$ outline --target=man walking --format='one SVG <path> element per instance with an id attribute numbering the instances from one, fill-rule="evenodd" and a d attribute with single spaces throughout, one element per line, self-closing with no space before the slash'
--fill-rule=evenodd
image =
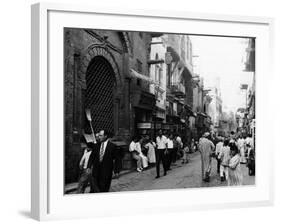
<path id="1" fill-rule="evenodd" d="M 229 140 L 225 138 L 222 149 L 220 150 L 220 154 L 218 156 L 221 162 L 220 173 L 221 182 L 228 180 L 228 169 L 230 158 L 230 153 Z"/>
<path id="2" fill-rule="evenodd" d="M 246 144 L 245 137 L 244 135 L 243 137 L 241 133 L 237 141 L 237 144 L 240 155 L 241 161 L 239 161 L 243 164 L 247 163 L 246 162 L 245 153 Z"/>
<path id="3" fill-rule="evenodd" d="M 215 147 L 213 143 L 208 138 L 210 135 L 211 134 L 207 132 L 200 138 L 199 143 L 199 151 L 201 155 L 201 161 L 202 173 L 202 177 L 203 181 L 208 182 L 210 181 L 211 163 L 212 159 L 212 155 L 215 149 Z"/>
<path id="4" fill-rule="evenodd" d="M 216 144 L 216 148 L 215 152 L 217 163 L 217 173 L 220 174 L 220 169 L 221 161 L 219 157 L 219 153 L 220 154 L 223 147 L 223 137 L 220 137 L 219 135 L 218 139 L 218 143 Z"/>
<path id="5" fill-rule="evenodd" d="M 246 145 L 249 144 L 251 148 L 254 148 L 254 142 L 251 134 L 248 134 L 247 138 L 245 139 L 245 143 Z"/>
<path id="6" fill-rule="evenodd" d="M 167 138 L 163 135 L 162 130 L 159 130 L 159 134 L 156 139 L 157 148 L 156 149 L 156 168 L 157 174 L 156 178 L 159 178 L 160 176 L 160 163 L 162 162 L 163 167 L 164 171 L 164 177 L 167 173 L 167 165 L 165 159 L 165 154 L 167 154 Z"/>
<path id="7" fill-rule="evenodd" d="M 80 179 L 79 177 L 78 184 L 77 193 L 84 193 L 86 188 L 90 182 L 90 184 L 92 184 L 91 171 L 91 169 L 89 165 L 89 159 L 91 155 L 92 151 L 92 148 L 91 143 L 87 143 L 87 146 L 85 147 L 84 152 L 79 164 L 79 167 L 81 171 Z M 92 189 L 92 186 L 91 187 Z"/>
<path id="8" fill-rule="evenodd" d="M 91 194 L 93 192 L 108 192 L 110 188 L 112 177 L 113 170 L 114 166 L 114 163 L 116 159 L 116 153 L 117 153 L 115 145 L 108 140 L 109 134 L 106 130 L 102 130 L 99 132 L 99 136 L 100 144 L 99 142 L 94 153 L 93 154 L 92 152 L 90 165 L 92 166 L 92 177 L 97 184 L 97 188 L 91 190 Z"/>
<path id="9" fill-rule="evenodd" d="M 177 132 L 176 137 L 177 146 L 175 154 L 176 152 L 176 158 L 177 160 L 178 156 L 180 153 L 183 147 L 183 143 L 181 138 Z"/>
<path id="10" fill-rule="evenodd" d="M 174 141 L 173 136 L 171 133 L 167 139 L 167 145 L 168 151 L 167 158 L 168 156 L 167 161 L 167 170 L 170 170 L 171 169 L 171 165 L 174 155 L 174 150 L 175 152 L 174 145 Z"/>

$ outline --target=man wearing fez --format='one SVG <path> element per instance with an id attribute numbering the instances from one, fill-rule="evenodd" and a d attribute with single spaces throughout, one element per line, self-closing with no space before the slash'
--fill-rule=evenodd
<path id="1" fill-rule="evenodd" d="M 90 164 L 91 169 L 92 167 L 92 177 L 94 181 L 92 182 L 96 183 L 96 187 L 95 187 L 91 189 L 91 193 L 98 192 L 108 192 L 110 188 L 114 166 L 114 163 L 116 159 L 116 155 L 117 151 L 115 145 L 108 140 L 109 134 L 106 130 L 101 130 L 99 133 L 99 141 L 96 146 L 91 155 Z"/>

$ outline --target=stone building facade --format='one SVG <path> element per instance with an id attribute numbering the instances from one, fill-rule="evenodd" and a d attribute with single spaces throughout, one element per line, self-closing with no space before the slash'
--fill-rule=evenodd
<path id="1" fill-rule="evenodd" d="M 65 169 L 65 184 L 77 181 L 79 174 L 78 166 L 83 150 L 80 144 L 85 141 L 84 134 L 91 133 L 91 127 L 85 112 L 87 110 L 91 112 L 92 121 L 91 123 L 95 132 L 105 129 L 112 133 L 111 141 L 116 144 L 119 151 L 122 156 L 121 169 L 129 169 L 133 167 L 134 163 L 128 150 L 129 143 L 134 135 L 147 135 L 155 139 L 156 131 L 163 128 L 166 133 L 179 133 L 187 144 L 194 138 L 198 138 L 210 125 L 210 119 L 206 114 L 207 107 L 202 82 L 196 83 L 193 71 L 192 52 L 192 44 L 188 35 L 182 35 L 140 32 L 124 32 L 104 30 L 65 28 L 64 33 L 64 95 Z"/>
<path id="2" fill-rule="evenodd" d="M 211 96 L 211 101 L 208 107 L 207 114 L 211 117 L 212 123 L 211 128 L 211 132 L 216 133 L 214 132 L 218 133 L 220 129 L 220 122 L 222 115 L 222 102 L 219 87 L 217 86 L 215 86 L 210 88 L 211 90 L 209 93 L 210 98 Z"/>
<path id="3" fill-rule="evenodd" d="M 192 50 L 192 46 L 191 41 L 188 35 L 182 35 L 168 34 L 163 36 L 163 40 L 167 46 L 167 51 L 171 55 L 172 59 L 171 63 L 168 65 L 167 74 L 167 89 L 166 93 L 167 95 L 166 120 L 169 125 L 170 122 L 169 130 L 173 132 L 177 132 L 183 136 L 184 143 L 190 142 L 192 137 L 192 129 L 190 121 L 194 115 L 192 107 L 193 103 L 193 75 Z"/>
<path id="4" fill-rule="evenodd" d="M 244 71 L 248 72 L 252 72 L 253 76 L 252 82 L 248 93 L 246 113 L 247 119 L 246 126 L 247 124 L 247 132 L 253 136 L 255 136 L 255 125 L 256 127 L 255 120 L 255 111 L 256 87 L 256 83 L 255 66 L 256 68 L 255 61 L 255 40 L 256 39 L 252 38 L 248 40 L 248 42 L 246 50 L 246 54 L 245 69 Z"/>
<path id="5" fill-rule="evenodd" d="M 152 79 L 152 83 L 150 85 L 150 92 L 155 95 L 156 102 L 155 107 L 153 113 L 153 121 L 151 126 L 153 130 L 152 136 L 155 137 L 156 133 L 160 130 L 165 123 L 166 125 L 166 94 L 167 66 L 167 62 L 166 58 L 167 54 L 167 46 L 163 40 L 163 36 L 159 36 L 161 37 L 156 37 L 152 38 L 151 46 L 150 59 L 149 63 L 150 67 L 150 78 Z"/>
<path id="6" fill-rule="evenodd" d="M 64 33 L 64 101 L 64 113 L 65 117 L 64 121 L 65 141 L 65 182 L 69 183 L 77 180 L 79 172 L 77 168 L 82 152 L 80 143 L 84 141 L 83 133 L 90 133 L 90 126 L 85 113 L 86 108 L 91 111 L 92 119 L 92 124 L 95 131 L 106 129 L 111 132 L 117 145 L 126 145 L 135 133 L 136 119 L 143 116 L 147 119 L 151 119 L 152 108 L 155 103 L 155 98 L 153 94 L 149 93 L 149 82 L 144 78 L 149 76 L 149 70 L 147 61 L 149 57 L 151 37 L 149 33 L 111 31 L 69 28 L 65 28 Z M 132 75 L 132 69 L 140 74 L 141 79 Z"/>
<path id="7" fill-rule="evenodd" d="M 195 127 L 193 130 L 193 138 L 197 140 L 201 137 L 205 130 L 204 127 L 204 120 L 207 116 L 204 112 L 204 107 L 203 103 L 204 97 L 204 81 L 198 74 L 195 80 L 194 79 L 193 92 L 193 110 L 196 114 L 195 121 Z"/>

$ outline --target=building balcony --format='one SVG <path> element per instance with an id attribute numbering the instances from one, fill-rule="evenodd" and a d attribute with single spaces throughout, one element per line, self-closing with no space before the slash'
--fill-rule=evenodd
<path id="1" fill-rule="evenodd" d="M 185 87 L 182 83 L 174 83 L 173 85 L 172 83 L 170 90 L 171 88 L 171 93 L 175 95 L 177 97 L 182 98 L 186 96 L 186 92 Z"/>

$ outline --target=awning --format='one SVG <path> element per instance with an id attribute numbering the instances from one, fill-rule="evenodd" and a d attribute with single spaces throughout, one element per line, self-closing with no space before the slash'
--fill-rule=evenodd
<path id="1" fill-rule="evenodd" d="M 186 105 L 184 107 L 190 116 L 196 117 L 197 116 L 193 111 L 191 107 L 192 106 Z"/>
<path id="2" fill-rule="evenodd" d="M 208 116 L 204 113 L 200 112 L 198 113 L 197 114 L 204 117 L 206 117 Z"/>
<path id="3" fill-rule="evenodd" d="M 136 71 L 132 69 L 130 69 L 130 74 L 131 76 L 145 81 L 150 83 L 155 84 L 155 82 L 149 77 L 139 73 Z"/>
<path id="4" fill-rule="evenodd" d="M 132 106 L 135 107 L 142 109 L 148 110 L 150 111 L 154 110 L 154 109 L 156 102 L 155 95 L 145 91 L 141 90 L 142 91 L 134 91 L 132 94 Z"/>

